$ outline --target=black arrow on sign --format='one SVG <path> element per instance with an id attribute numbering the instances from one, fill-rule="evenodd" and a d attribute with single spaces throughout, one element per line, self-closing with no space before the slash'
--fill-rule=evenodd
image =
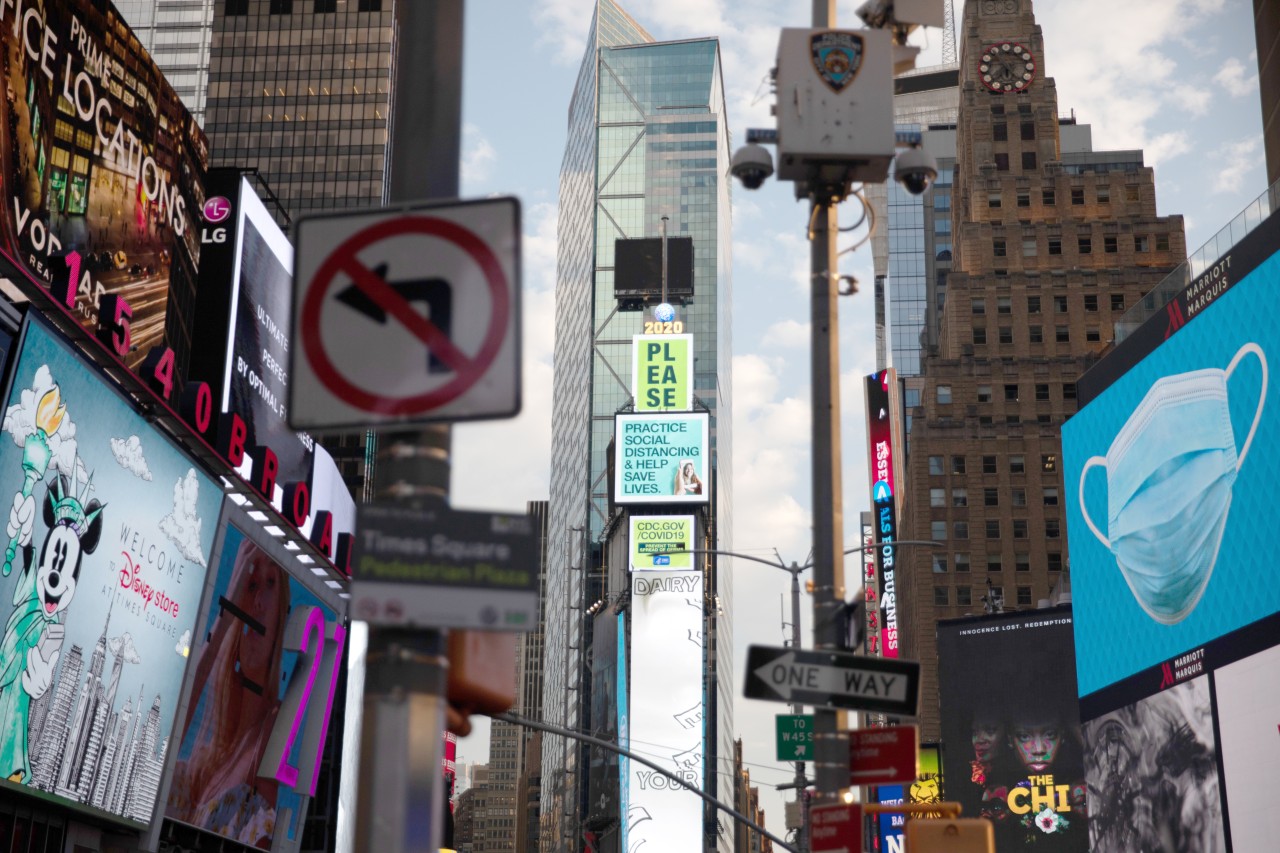
<path id="1" fill-rule="evenodd" d="M 423 302 L 427 305 L 429 319 L 445 336 L 451 339 L 452 286 L 442 278 L 414 279 L 397 282 L 387 281 L 388 264 L 381 264 L 372 270 L 373 274 L 384 280 L 406 303 Z M 336 299 L 376 323 L 386 325 L 388 317 L 387 312 L 356 285 L 352 284 L 336 295 Z M 453 372 L 435 354 L 428 351 L 428 373 Z"/>

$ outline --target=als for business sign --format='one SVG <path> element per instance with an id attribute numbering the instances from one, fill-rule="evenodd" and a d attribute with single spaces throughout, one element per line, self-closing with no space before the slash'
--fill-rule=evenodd
<path id="1" fill-rule="evenodd" d="M 620 414 L 615 419 L 615 444 L 617 459 L 615 467 L 615 499 L 617 504 L 706 504 L 709 500 L 709 415 L 703 412 L 693 413 L 640 415 Z"/>
<path id="2" fill-rule="evenodd" d="M 880 643 L 882 657 L 899 658 L 899 629 L 897 620 L 895 579 L 897 547 L 883 547 L 896 541 L 896 513 L 894 471 L 895 464 L 892 431 L 893 408 L 895 395 L 890 392 L 896 381 L 893 371 L 889 369 L 866 377 L 866 401 L 868 417 L 868 436 L 870 447 L 870 469 L 873 525 L 880 576 L 879 580 L 880 606 L 882 613 Z"/>
<path id="3" fill-rule="evenodd" d="M 1280 502 L 1280 400 L 1268 370 L 1280 362 L 1280 308 L 1275 295 L 1280 284 L 1280 256 L 1267 254 L 1280 238 L 1280 223 L 1274 215 L 1223 260 L 1237 278 L 1189 321 L 1099 392 L 1063 428 L 1066 493 L 1080 694 L 1084 696 L 1280 611 L 1280 587 L 1269 564 L 1275 549 L 1275 508 Z M 1266 254 L 1250 266 L 1243 257 L 1260 244 Z M 1164 315 L 1149 321 L 1161 329 L 1168 327 Z M 1106 359 L 1095 370 L 1106 372 Z"/>
<path id="4" fill-rule="evenodd" d="M 5 129 L 0 202 L 0 253 L 42 286 L 61 285 L 68 277 L 60 259 L 65 251 L 73 282 L 65 304 L 91 332 L 97 327 L 99 310 L 117 312 L 116 299 L 124 300 L 134 348 L 124 360 L 135 370 L 153 346 L 164 343 L 168 314 L 190 304 L 189 300 L 169 300 L 170 290 L 191 291 L 199 250 L 196 220 L 207 153 L 205 137 L 168 83 L 111 4 L 84 0 L 37 3 L 0 2 L 0 50 L 6 58 L 0 124 Z"/>
<path id="5" fill-rule="evenodd" d="M 0 434 L 0 489 L 9 531 L 0 579 L 0 600 L 8 608 L 0 654 L 0 786 L 40 792 L 96 813 L 145 825 L 151 821 L 193 636 L 222 501 L 221 490 L 129 406 L 52 331 L 29 315 Z"/>

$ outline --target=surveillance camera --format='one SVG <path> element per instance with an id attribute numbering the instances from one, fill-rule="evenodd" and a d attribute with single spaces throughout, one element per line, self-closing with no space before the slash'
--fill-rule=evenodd
<path id="1" fill-rule="evenodd" d="M 745 188 L 751 190 L 758 189 L 769 176 L 773 174 L 774 168 L 772 158 L 768 150 L 756 143 L 749 143 L 734 154 L 731 164 L 731 174 L 739 179 Z"/>
<path id="2" fill-rule="evenodd" d="M 930 187 L 937 176 L 937 162 L 923 147 L 913 146 L 904 150 L 896 156 L 894 163 L 895 179 L 912 195 L 921 195 Z"/>

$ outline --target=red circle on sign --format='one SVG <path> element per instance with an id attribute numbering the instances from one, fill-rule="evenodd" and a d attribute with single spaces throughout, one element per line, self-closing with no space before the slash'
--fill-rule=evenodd
<path id="1" fill-rule="evenodd" d="M 331 252 L 315 273 L 303 304 L 300 327 L 304 353 L 322 385 L 345 402 L 368 412 L 382 414 L 418 414 L 449 403 L 473 386 L 491 365 L 503 343 L 510 310 L 508 284 L 499 260 L 482 240 L 471 231 L 451 221 L 429 217 L 415 217 L 384 221 L 356 233 Z M 426 347 L 452 367 L 457 377 L 440 387 L 426 393 L 400 398 L 379 397 L 350 382 L 333 364 L 320 339 L 320 317 L 325 295 L 340 273 L 344 273 L 391 318 L 399 319 Z M 445 334 L 418 313 L 358 259 L 358 253 L 381 239 L 414 233 L 439 238 L 457 246 L 479 266 L 488 285 L 492 303 L 489 328 L 474 358 L 455 349 Z"/>

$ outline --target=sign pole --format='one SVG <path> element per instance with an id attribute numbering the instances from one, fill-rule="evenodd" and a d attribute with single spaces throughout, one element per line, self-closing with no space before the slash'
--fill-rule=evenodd
<path id="1" fill-rule="evenodd" d="M 403 853 L 426 853 L 440 849 L 442 834 L 443 783 L 442 760 L 447 665 L 444 632 L 375 627 L 370 630 L 361 737 L 361 779 L 356 818 L 356 849 Z M 459 190 L 463 21 L 464 0 L 441 0 L 431 3 L 396 0 L 393 99 L 389 137 L 390 169 L 384 194 L 388 202 L 427 198 L 456 198 Z M 373 491 L 381 499 L 416 505 L 427 499 L 441 500 L 448 496 L 450 435 L 447 426 L 385 434 L 379 444 Z"/>

